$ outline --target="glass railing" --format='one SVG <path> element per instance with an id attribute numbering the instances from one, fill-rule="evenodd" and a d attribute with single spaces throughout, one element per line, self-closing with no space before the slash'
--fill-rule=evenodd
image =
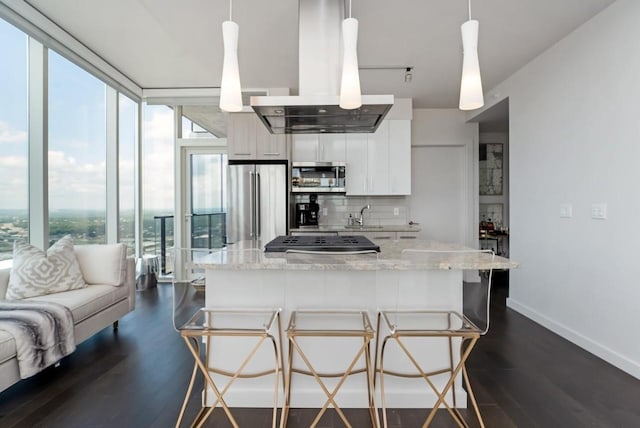
<path id="1" fill-rule="evenodd" d="M 198 249 L 208 249 L 221 248 L 226 246 L 226 213 L 219 213 L 192 214 L 191 219 L 191 248 Z M 160 274 L 162 276 L 170 275 L 173 271 L 169 255 L 169 251 L 174 245 L 174 216 L 168 215 L 166 216 L 154 216 L 154 237 L 153 254 L 159 256 Z M 149 252 L 149 248 L 145 251 Z"/>

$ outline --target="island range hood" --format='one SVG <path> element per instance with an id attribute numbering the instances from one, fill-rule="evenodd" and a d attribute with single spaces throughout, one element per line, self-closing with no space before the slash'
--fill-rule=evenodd
<path id="1" fill-rule="evenodd" d="M 342 45 L 341 28 L 345 13 L 345 0 L 299 0 L 299 96 L 252 96 L 249 101 L 253 109 L 270 132 L 274 134 L 345 133 L 374 133 L 393 105 L 394 99 L 393 95 L 362 95 L 362 107 L 350 110 L 339 108 L 339 95 L 342 65 Z"/>

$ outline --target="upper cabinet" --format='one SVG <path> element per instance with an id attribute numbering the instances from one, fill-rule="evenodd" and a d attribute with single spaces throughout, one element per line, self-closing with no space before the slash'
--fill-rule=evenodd
<path id="1" fill-rule="evenodd" d="M 375 133 L 371 134 L 347 134 L 346 152 L 347 156 L 346 177 L 346 195 L 361 195 L 365 196 L 386 195 L 411 195 L 411 120 L 384 120 Z"/>
<path id="2" fill-rule="evenodd" d="M 289 138 L 287 135 L 279 134 L 271 134 L 256 115 L 252 113 L 230 113 L 228 116 L 228 130 L 227 134 L 228 156 L 229 160 L 280 159 L 288 159 L 288 149 L 287 142 Z"/>
<path id="3" fill-rule="evenodd" d="M 300 134 L 293 136 L 292 151 L 292 162 L 345 162 L 346 158 L 346 134 Z"/>

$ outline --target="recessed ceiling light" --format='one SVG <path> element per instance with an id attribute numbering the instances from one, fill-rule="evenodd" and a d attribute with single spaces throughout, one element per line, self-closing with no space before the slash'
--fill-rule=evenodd
<path id="1" fill-rule="evenodd" d="M 327 113 L 327 110 L 323 108 L 319 108 L 321 109 L 318 109 L 318 113 Z"/>

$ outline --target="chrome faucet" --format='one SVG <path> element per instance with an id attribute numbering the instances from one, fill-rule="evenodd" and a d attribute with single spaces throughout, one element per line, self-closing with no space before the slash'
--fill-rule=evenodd
<path id="1" fill-rule="evenodd" d="M 362 227 L 364 226 L 363 217 L 363 213 L 365 209 L 369 209 L 371 208 L 369 204 L 365 206 L 360 210 L 360 215 L 359 219 L 356 219 L 356 222 Z"/>

